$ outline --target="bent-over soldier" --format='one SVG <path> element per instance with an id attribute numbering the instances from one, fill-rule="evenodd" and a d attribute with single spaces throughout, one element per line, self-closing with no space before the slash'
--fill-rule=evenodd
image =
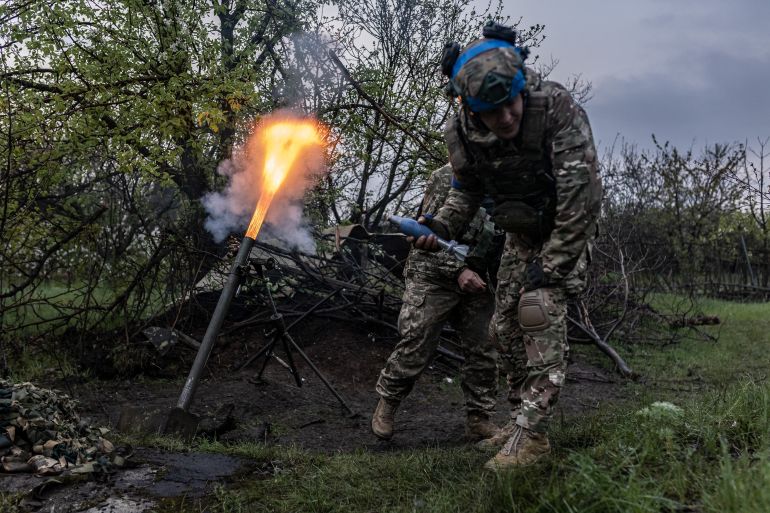
<path id="1" fill-rule="evenodd" d="M 551 451 L 547 431 L 553 407 L 564 384 L 568 353 L 566 315 L 567 299 L 583 291 L 591 241 L 595 237 L 602 196 L 593 139 L 587 115 L 560 83 L 542 80 L 535 71 L 524 66 L 527 50 L 516 46 L 516 33 L 508 27 L 489 22 L 483 29 L 484 36 L 462 49 L 455 43 L 446 46 L 441 67 L 449 79 L 448 92 L 462 101 L 459 111 L 446 124 L 445 135 L 454 174 L 452 188 L 435 218 L 418 220 L 446 239 L 464 230 L 485 194 L 495 200 L 493 222 L 508 233 L 499 269 L 495 313 L 490 327 L 504 366 L 508 370 L 512 421 L 487 443 L 503 447 L 485 466 L 492 469 L 532 463 Z M 434 236 L 417 238 L 415 247 L 437 251 Z"/>

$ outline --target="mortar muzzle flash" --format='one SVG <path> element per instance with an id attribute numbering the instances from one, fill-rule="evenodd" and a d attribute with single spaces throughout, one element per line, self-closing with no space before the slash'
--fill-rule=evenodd
<path id="1" fill-rule="evenodd" d="M 396 225 L 401 233 L 417 238 L 423 236 L 436 235 L 433 231 L 425 225 L 420 223 L 413 219 L 393 215 L 389 217 L 390 222 Z M 469 246 L 458 244 L 455 240 L 447 241 L 436 236 L 439 247 L 456 258 L 461 262 L 465 260 L 469 251 Z"/>

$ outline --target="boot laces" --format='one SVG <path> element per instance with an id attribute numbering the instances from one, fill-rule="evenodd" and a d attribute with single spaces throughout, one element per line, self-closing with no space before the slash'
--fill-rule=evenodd
<path id="1" fill-rule="evenodd" d="M 523 428 L 517 424 L 512 435 L 506 444 L 503 446 L 502 451 L 506 456 L 510 455 L 513 452 L 517 452 L 520 441 L 521 442 L 523 434 Z"/>
<path id="2" fill-rule="evenodd" d="M 384 418 L 393 417 L 398 407 L 398 403 L 391 403 L 390 401 L 383 399 L 382 402 L 382 406 L 379 410 L 379 417 Z"/>

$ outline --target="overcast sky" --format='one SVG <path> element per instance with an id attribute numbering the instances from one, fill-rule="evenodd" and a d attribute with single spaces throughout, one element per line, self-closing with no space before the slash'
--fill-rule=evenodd
<path id="1" fill-rule="evenodd" d="M 681 147 L 702 148 L 706 143 L 754 140 L 770 136 L 770 8 L 768 0 L 581 0 L 519 0 L 506 2 L 505 13 L 515 19 L 521 16 L 525 25 L 545 24 L 546 41 L 535 52 L 547 61 L 552 56 L 560 61 L 551 78 L 561 81 L 578 72 L 594 84 L 593 98 L 586 107 L 598 142 L 603 145 L 611 143 L 617 134 L 644 147 L 650 146 L 652 133 Z"/>

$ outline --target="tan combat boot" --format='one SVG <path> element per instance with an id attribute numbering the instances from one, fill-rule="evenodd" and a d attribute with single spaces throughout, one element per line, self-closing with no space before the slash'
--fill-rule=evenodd
<path id="1" fill-rule="evenodd" d="M 476 448 L 484 450 L 502 447 L 513 435 L 516 424 L 515 420 L 511 420 L 497 431 L 493 436 L 481 440 L 476 444 Z"/>
<path id="2" fill-rule="evenodd" d="M 478 441 L 495 436 L 498 432 L 498 427 L 485 415 L 472 413 L 467 416 L 465 428 L 465 438 L 469 441 Z"/>
<path id="3" fill-rule="evenodd" d="M 534 463 L 543 457 L 550 453 L 550 445 L 547 434 L 535 432 L 523 427 L 516 425 L 513 434 L 499 452 L 485 464 L 485 468 L 490 470 L 497 471 L 517 466 L 526 466 Z"/>
<path id="4" fill-rule="evenodd" d="M 398 401 L 389 400 L 381 397 L 372 417 L 371 428 L 373 433 L 379 438 L 385 440 L 389 440 L 393 434 L 394 416 L 399 403 Z"/>

